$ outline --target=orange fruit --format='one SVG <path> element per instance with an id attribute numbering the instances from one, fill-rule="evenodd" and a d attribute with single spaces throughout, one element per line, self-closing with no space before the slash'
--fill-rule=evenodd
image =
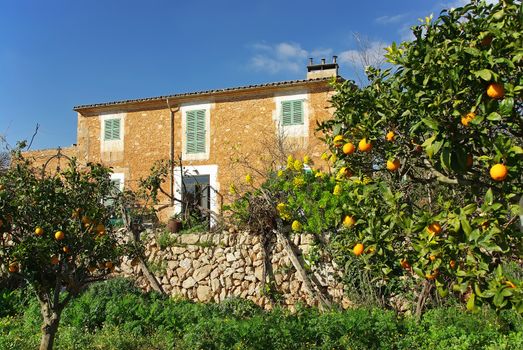
<path id="1" fill-rule="evenodd" d="M 498 163 L 491 167 L 490 171 L 490 175 L 492 179 L 499 182 L 500 181 L 504 181 L 507 176 L 508 172 L 507 168 L 504 164 Z"/>
<path id="2" fill-rule="evenodd" d="M 343 146 L 343 139 L 344 139 L 343 135 L 338 135 L 334 137 L 333 142 L 335 147 L 339 147 L 338 148 Z"/>
<path id="3" fill-rule="evenodd" d="M 355 150 L 355 146 L 351 143 L 349 142 L 344 145 L 343 146 L 342 150 L 344 154 L 348 155 L 352 154 Z"/>
<path id="4" fill-rule="evenodd" d="M 432 262 L 436 260 L 436 256 L 432 255 L 429 256 L 430 261 L 432 261 Z"/>
<path id="5" fill-rule="evenodd" d="M 44 232 L 43 228 L 39 227 L 36 227 L 35 230 L 35 235 L 40 236 L 42 236 Z"/>
<path id="6" fill-rule="evenodd" d="M 17 262 L 12 262 L 11 264 L 10 262 L 8 269 L 10 273 L 17 273 L 19 270 L 19 266 Z"/>
<path id="7" fill-rule="evenodd" d="M 368 139 L 364 138 L 362 139 L 361 139 L 358 145 L 358 149 L 362 152 L 370 152 L 372 148 L 372 143 L 367 141 L 367 140 Z"/>
<path id="8" fill-rule="evenodd" d="M 394 161 L 389 160 L 387 161 L 386 166 L 387 170 L 391 171 L 392 172 L 398 170 L 400 167 L 400 161 L 397 159 L 392 160 Z"/>
<path id="9" fill-rule="evenodd" d="M 495 99 L 499 99 L 503 98 L 505 93 L 503 84 L 497 83 L 491 83 L 487 88 L 487 95 L 492 98 Z"/>
<path id="10" fill-rule="evenodd" d="M 437 222 L 432 222 L 427 228 L 427 230 L 429 233 L 438 234 L 440 233 L 442 229 L 440 224 Z"/>
<path id="11" fill-rule="evenodd" d="M 456 265 L 456 261 L 454 260 L 450 260 L 449 265 L 451 269 L 454 269 Z"/>
<path id="12" fill-rule="evenodd" d="M 505 283 L 508 287 L 509 288 L 516 288 L 516 286 L 513 282 L 509 281 L 506 281 Z"/>
<path id="13" fill-rule="evenodd" d="M 400 263 L 401 267 L 405 269 L 409 269 L 411 266 L 408 262 L 408 261 L 404 259 L 400 261 Z"/>
<path id="14" fill-rule="evenodd" d="M 359 256 L 363 253 L 364 249 L 364 245 L 362 243 L 357 243 L 353 249 L 353 253 L 357 256 Z"/>
<path id="15" fill-rule="evenodd" d="M 426 279 L 429 280 L 433 280 L 439 275 L 439 271 L 440 270 L 436 269 L 433 271 L 429 274 L 430 273 L 425 274 Z"/>
<path id="16" fill-rule="evenodd" d="M 98 234 L 102 234 L 105 233 L 106 230 L 104 225 L 100 223 L 100 224 L 97 225 L 95 230 Z"/>
<path id="17" fill-rule="evenodd" d="M 394 141 L 395 135 L 396 134 L 392 131 L 389 131 L 386 135 L 386 140 L 390 142 Z"/>
<path id="18" fill-rule="evenodd" d="M 352 227 L 355 223 L 355 219 L 352 217 L 348 215 L 346 215 L 343 221 L 343 226 L 348 227 L 346 228 Z"/>
<path id="19" fill-rule="evenodd" d="M 64 239 L 65 237 L 65 235 L 63 231 L 56 231 L 54 235 L 55 239 L 59 241 Z"/>
<path id="20" fill-rule="evenodd" d="M 69 254 L 70 252 L 70 248 L 68 246 L 64 246 L 62 249 L 64 253 Z"/>
<path id="21" fill-rule="evenodd" d="M 469 122 L 473 120 L 476 116 L 477 115 L 473 112 L 470 112 L 464 116 L 462 116 L 461 121 L 461 122 L 464 126 L 468 126 Z"/>
<path id="22" fill-rule="evenodd" d="M 59 259 L 57 255 L 53 255 L 51 258 L 51 264 L 53 265 L 57 265 L 59 263 Z"/>

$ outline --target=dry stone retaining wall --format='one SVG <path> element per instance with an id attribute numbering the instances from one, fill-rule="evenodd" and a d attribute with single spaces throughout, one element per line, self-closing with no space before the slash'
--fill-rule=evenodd
<path id="1" fill-rule="evenodd" d="M 259 238 L 245 232 L 231 233 L 225 231 L 221 233 L 189 234 L 171 234 L 168 238 L 165 233 L 151 232 L 145 237 L 147 257 L 154 273 L 168 294 L 202 302 L 218 302 L 231 297 L 239 297 L 251 300 L 257 304 L 268 309 L 272 308 L 275 302 L 293 308 L 298 302 L 310 305 L 317 305 L 302 287 L 302 281 L 297 274 L 281 244 L 274 241 L 269 258 L 274 276 L 272 286 L 271 299 L 268 295 L 267 287 L 263 288 L 262 280 L 264 261 L 263 249 Z M 311 273 L 328 293 L 334 302 L 346 307 L 350 304 L 343 294 L 343 286 L 337 281 L 335 266 L 330 262 L 325 262 L 312 268 Z M 120 268 L 122 274 L 136 278 L 139 286 L 146 290 L 151 289 L 147 281 L 140 271 L 138 266 L 133 267 L 127 259 Z M 294 244 L 300 254 L 305 254 L 311 249 L 312 237 L 304 234 L 294 237 Z M 163 239 L 162 248 L 159 243 L 161 234 Z M 165 246 L 165 241 L 169 241 L 169 246 Z"/>

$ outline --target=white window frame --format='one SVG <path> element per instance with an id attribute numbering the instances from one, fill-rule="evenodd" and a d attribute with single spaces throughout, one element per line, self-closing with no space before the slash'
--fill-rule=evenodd
<path id="1" fill-rule="evenodd" d="M 209 175 L 209 184 L 212 188 L 210 191 L 210 210 L 215 213 L 219 213 L 219 204 L 217 194 L 220 190 L 217 180 L 218 172 L 218 165 L 203 165 L 199 166 L 183 166 L 183 168 L 177 167 L 174 168 L 174 190 L 176 198 L 181 199 L 183 190 L 182 183 L 182 174 L 186 176 L 195 175 Z M 174 212 L 173 214 L 178 214 L 182 212 L 182 203 L 178 201 L 175 201 Z M 216 222 L 215 217 L 211 216 L 211 226 L 215 226 Z"/>
<path id="2" fill-rule="evenodd" d="M 111 181 L 115 180 L 119 180 L 119 190 L 122 192 L 124 189 L 125 174 L 123 173 L 113 173 L 110 175 L 110 179 Z"/>
<path id="3" fill-rule="evenodd" d="M 274 99 L 276 106 L 273 117 L 277 124 L 279 134 L 284 135 L 287 137 L 309 137 L 309 94 L 305 92 L 301 92 L 299 93 L 295 92 L 283 95 L 275 95 Z M 293 101 L 296 100 L 301 100 L 303 104 L 303 124 L 297 125 L 288 125 L 284 126 L 282 119 L 282 102 L 287 101 Z"/>
<path id="4" fill-rule="evenodd" d="M 101 152 L 123 151 L 124 143 L 124 128 L 126 113 L 115 113 L 111 114 L 104 114 L 99 116 L 100 122 L 100 146 Z M 120 119 L 120 139 L 116 140 L 104 140 L 105 130 L 105 121 L 109 119 Z"/>
<path id="5" fill-rule="evenodd" d="M 211 103 L 195 103 L 193 104 L 182 104 L 180 108 L 182 117 L 182 160 L 205 160 L 209 159 L 210 151 L 210 117 Z M 188 111 L 192 111 L 195 110 L 205 110 L 205 152 L 195 153 L 187 153 L 186 150 L 187 143 L 186 136 L 186 115 Z"/>

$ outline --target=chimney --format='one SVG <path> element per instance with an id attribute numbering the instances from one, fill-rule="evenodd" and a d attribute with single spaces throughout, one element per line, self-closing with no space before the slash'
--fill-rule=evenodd
<path id="1" fill-rule="evenodd" d="M 337 63 L 337 56 L 333 56 L 333 60 L 332 63 L 326 63 L 325 58 L 322 58 L 320 64 L 314 64 L 312 58 L 309 58 L 309 63 L 307 67 L 307 79 L 314 79 L 332 77 L 338 77 L 338 69 L 339 67 Z"/>

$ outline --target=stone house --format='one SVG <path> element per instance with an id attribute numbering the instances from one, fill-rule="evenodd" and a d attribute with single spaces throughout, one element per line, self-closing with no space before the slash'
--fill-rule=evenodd
<path id="1" fill-rule="evenodd" d="M 268 166 L 282 146 L 299 155 L 307 154 L 318 161 L 325 148 L 315 131 L 316 123 L 332 116 L 333 111 L 329 101 L 334 92 L 330 83 L 338 76 L 338 65 L 334 56 L 332 63 L 326 63 L 324 58 L 319 64 L 308 63 L 306 79 L 245 86 L 137 99 L 74 106 L 78 118 L 77 143 L 73 148 L 62 149 L 66 154 L 76 156 L 79 162 L 100 162 L 113 168 L 113 179 L 121 189 L 125 186 L 135 187 L 140 178 L 147 176 L 153 163 L 158 160 L 181 160 L 184 168 L 176 167 L 166 191 L 177 196 L 181 193 L 182 176 L 186 182 L 187 193 L 202 183 L 208 190 L 199 193 L 201 204 L 216 212 L 220 211 L 221 204 L 226 201 L 230 185 L 239 183 L 251 171 L 256 182 L 256 171 Z M 173 213 L 172 208 L 163 213 L 164 217 Z M 175 204 L 175 211 L 182 209 Z"/>

